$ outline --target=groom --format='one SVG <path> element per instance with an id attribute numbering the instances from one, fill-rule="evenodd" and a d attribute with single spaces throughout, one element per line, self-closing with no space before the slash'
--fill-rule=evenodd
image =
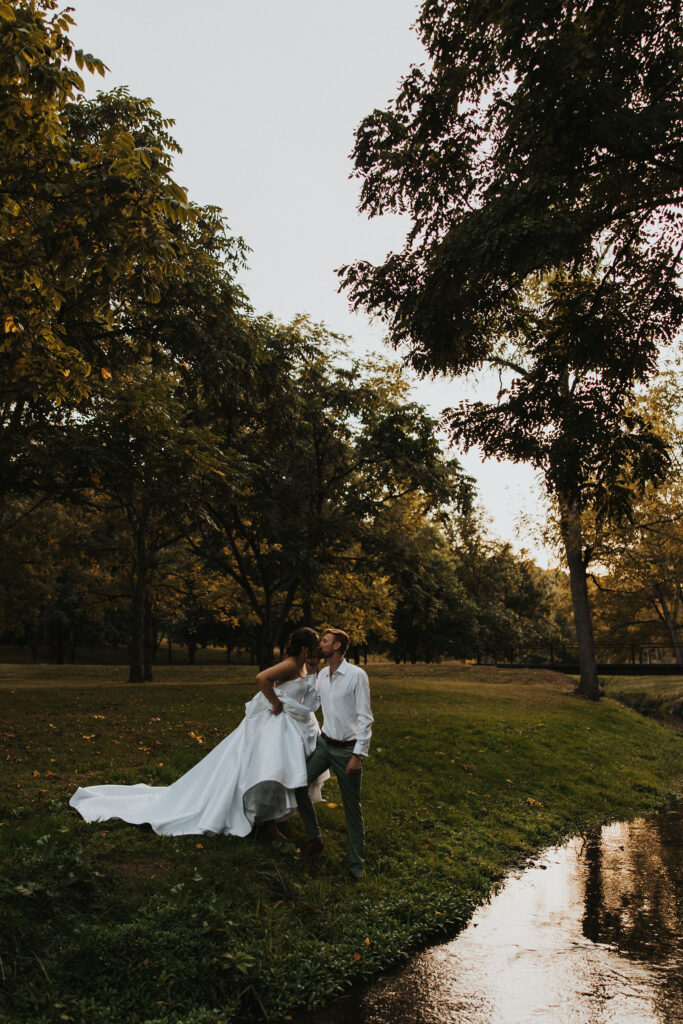
<path id="1" fill-rule="evenodd" d="M 370 707 L 369 680 L 364 670 L 347 662 L 344 657 L 349 645 L 349 636 L 341 629 L 328 629 L 323 632 L 320 642 L 320 654 L 328 662 L 316 679 L 323 712 L 323 724 L 316 748 L 307 762 L 308 783 L 315 781 L 328 767 L 333 770 L 339 783 L 346 819 L 349 876 L 355 882 L 362 880 L 365 854 L 364 828 L 360 801 L 362 762 L 369 749 L 373 719 Z M 295 790 L 298 807 L 308 838 L 302 853 L 319 853 L 323 847 L 319 824 L 306 786 Z"/>

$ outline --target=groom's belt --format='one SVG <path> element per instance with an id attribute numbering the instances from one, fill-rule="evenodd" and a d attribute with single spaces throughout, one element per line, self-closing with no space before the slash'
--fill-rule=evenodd
<path id="1" fill-rule="evenodd" d="M 334 739 L 330 737 L 323 731 L 321 734 L 325 741 L 330 744 L 334 746 L 345 747 L 356 743 L 355 739 L 343 740 Z"/>

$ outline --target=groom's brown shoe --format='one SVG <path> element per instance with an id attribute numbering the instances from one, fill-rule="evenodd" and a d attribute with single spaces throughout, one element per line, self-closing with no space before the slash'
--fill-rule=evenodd
<path id="1" fill-rule="evenodd" d="M 323 849 L 323 840 L 319 837 L 313 838 L 315 839 L 310 840 L 303 845 L 301 849 L 302 854 L 315 856 L 320 854 Z"/>

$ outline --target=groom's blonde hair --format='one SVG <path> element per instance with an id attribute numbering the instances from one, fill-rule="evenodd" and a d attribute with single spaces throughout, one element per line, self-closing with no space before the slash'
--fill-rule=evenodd
<path id="1" fill-rule="evenodd" d="M 350 638 L 348 634 L 341 629 L 333 628 L 327 628 L 323 630 L 322 635 L 329 634 L 333 635 L 342 645 L 341 654 L 343 657 L 348 649 L 350 642 Z"/>

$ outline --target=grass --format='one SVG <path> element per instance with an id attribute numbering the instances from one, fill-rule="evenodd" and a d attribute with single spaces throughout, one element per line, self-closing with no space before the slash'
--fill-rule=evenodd
<path id="1" fill-rule="evenodd" d="M 127 665 L 83 665 L 29 664 L 13 665 L 0 663 L 0 690 L 49 689 L 108 687 L 127 684 L 129 670 Z M 190 667 L 186 665 L 162 665 L 154 667 L 155 685 L 165 685 L 238 683 L 251 684 L 258 669 L 244 665 L 213 665 Z"/>
<path id="2" fill-rule="evenodd" d="M 643 714 L 651 716 L 666 724 L 680 728 L 683 723 L 683 676 L 617 676 L 600 679 L 609 695 Z"/>
<path id="3" fill-rule="evenodd" d="M 4 1021 L 13 1024 L 70 1021 L 80 1024 L 164 1024 L 286 1019 L 297 1007 L 321 1005 L 355 982 L 404 959 L 415 947 L 458 930 L 507 870 L 533 851 L 605 820 L 630 817 L 670 806 L 680 797 L 683 780 L 683 738 L 608 698 L 593 706 L 574 697 L 569 678 L 542 670 L 527 672 L 448 665 L 395 667 L 369 665 L 376 722 L 371 756 L 365 768 L 363 800 L 368 840 L 367 883 L 357 888 L 346 882 L 344 817 L 336 782 L 329 783 L 319 816 L 327 844 L 321 859 L 309 863 L 295 852 L 303 833 L 296 817 L 285 825 L 293 841 L 283 846 L 223 837 L 164 837 L 116 821 L 87 825 L 66 807 L 75 786 L 109 781 L 169 783 L 239 722 L 252 689 L 241 668 L 160 669 L 156 684 L 125 686 L 117 669 L 96 670 L 87 665 L 44 672 L 35 666 L 3 667 L 5 713 L 0 731 L 3 772 L 0 836 L 2 855 L 0 957 Z"/>

